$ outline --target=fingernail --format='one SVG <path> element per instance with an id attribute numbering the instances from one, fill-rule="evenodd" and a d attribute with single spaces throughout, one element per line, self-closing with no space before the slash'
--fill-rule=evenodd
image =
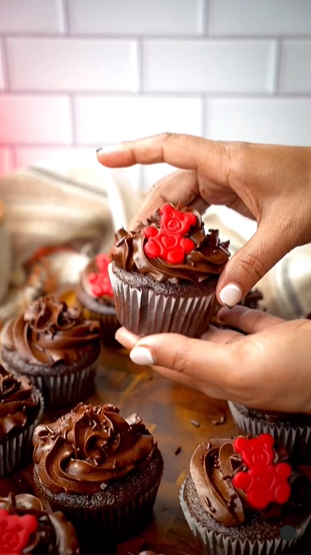
<path id="1" fill-rule="evenodd" d="M 103 146 L 99 147 L 96 149 L 96 153 L 112 153 L 117 151 L 120 149 L 119 145 L 111 145 L 109 146 Z"/>
<path id="2" fill-rule="evenodd" d="M 236 284 L 232 283 L 231 283 L 227 285 L 220 291 L 219 296 L 221 302 L 229 308 L 231 308 L 234 306 L 241 300 L 242 296 L 242 290 L 240 286 Z"/>
<path id="3" fill-rule="evenodd" d="M 142 347 L 138 347 L 133 349 L 130 353 L 130 357 L 133 362 L 138 365 L 153 365 L 154 363 L 154 358 L 148 348 Z"/>

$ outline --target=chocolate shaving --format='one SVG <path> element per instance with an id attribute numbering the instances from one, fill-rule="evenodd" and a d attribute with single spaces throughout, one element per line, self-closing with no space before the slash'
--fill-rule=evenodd
<path id="1" fill-rule="evenodd" d="M 180 445 L 179 448 L 178 446 L 174 453 L 176 457 L 179 453 L 180 453 L 182 449 Z"/>
<path id="2" fill-rule="evenodd" d="M 212 420 L 212 424 L 216 426 L 217 425 L 221 425 L 225 423 L 226 419 L 225 415 L 221 415 L 218 420 Z"/>

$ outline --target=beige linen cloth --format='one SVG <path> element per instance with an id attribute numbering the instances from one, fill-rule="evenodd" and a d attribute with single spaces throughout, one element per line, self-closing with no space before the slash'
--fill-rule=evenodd
<path id="1" fill-rule="evenodd" d="M 137 192 L 137 184 L 130 179 L 133 174 L 127 170 L 107 170 L 97 162 L 94 153 L 83 156 L 69 156 L 65 154 L 43 162 L 31 168 L 20 169 L 0 179 L 0 197 L 7 207 L 0 203 L 0 304 L 0 318 L 12 314 L 12 304 L 18 299 L 23 278 L 20 272 L 22 266 L 40 246 L 71 244 L 79 247 L 80 257 L 74 258 L 74 266 L 67 267 L 68 253 L 58 260 L 65 282 L 68 277 L 74 282 L 89 257 L 100 251 L 107 252 L 113 240 L 114 231 L 122 226 L 126 227 L 142 200 L 142 194 Z M 311 310 L 311 289 L 309 285 L 311 272 L 311 245 L 297 249 L 288 255 L 258 284 L 264 296 L 264 304 L 270 312 L 288 319 L 299 317 Z M 223 207 L 211 207 L 203 217 L 208 228 L 219 228 L 222 239 L 231 239 L 231 253 L 236 252 L 255 231 L 254 223 Z M 11 307 L 7 311 L 8 298 Z"/>

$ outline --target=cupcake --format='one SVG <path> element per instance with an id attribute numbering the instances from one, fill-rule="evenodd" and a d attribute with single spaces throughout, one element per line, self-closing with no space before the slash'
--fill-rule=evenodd
<path id="1" fill-rule="evenodd" d="M 52 297 L 41 297 L 29 306 L 24 313 L 8 324 L 3 331 L 1 356 L 8 369 L 23 375 L 27 375 L 42 393 L 48 407 L 59 408 L 75 404 L 86 396 L 93 382 L 100 351 L 99 330 L 98 322 L 85 320 L 79 308 L 68 308 L 65 302 L 61 302 Z"/>
<path id="2" fill-rule="evenodd" d="M 126 420 L 120 414 L 118 409 L 112 405 L 100 405 L 96 406 L 80 404 L 77 407 L 51 424 L 38 426 L 33 437 L 34 451 L 34 480 L 40 494 L 48 500 L 53 509 L 58 509 L 64 512 L 80 531 L 86 526 L 108 538 L 115 538 L 119 541 L 136 533 L 151 517 L 153 507 L 163 470 L 163 460 L 152 435 L 147 431 L 140 418 L 136 414 Z"/>
<path id="3" fill-rule="evenodd" d="M 311 464 L 311 415 L 302 413 L 291 413 L 267 411 L 248 408 L 242 405 L 229 402 L 229 407 L 234 421 L 243 433 L 248 434 L 257 435 L 261 433 L 268 433 L 272 435 L 276 441 L 285 445 L 290 454 L 291 461 L 300 464 Z"/>
<path id="4" fill-rule="evenodd" d="M 146 222 L 142 223 L 136 230 L 127 232 L 123 228 L 117 232 L 111 254 L 112 263 L 109 267 L 110 277 L 115 296 L 115 305 L 118 318 L 122 325 L 132 332 L 141 336 L 163 332 L 171 332 L 180 333 L 190 337 L 198 337 L 206 331 L 213 313 L 217 280 L 229 257 L 228 244 L 220 241 L 217 230 L 211 230 L 206 234 L 200 214 L 194 209 L 177 204 L 177 208 L 170 204 L 164 204 L 161 208 L 155 211 Z"/>
<path id="5" fill-rule="evenodd" d="M 287 463 L 287 451 L 276 443 L 270 434 L 262 434 L 257 437 L 239 437 L 235 439 L 213 439 L 198 446 L 190 461 L 190 474 L 186 479 L 180 491 L 180 502 L 188 524 L 194 535 L 198 537 L 202 550 L 202 555 L 213 553 L 213 555 L 270 555 L 279 554 L 292 547 L 303 537 L 311 518 L 310 483 L 303 473 L 294 469 Z M 288 541 L 282 539 L 281 530 L 284 525 L 294 526 L 296 533 L 295 539 Z"/>
<path id="6" fill-rule="evenodd" d="M 79 283 L 77 289 L 77 297 L 82 306 L 85 318 L 100 321 L 100 336 L 102 343 L 106 346 L 116 347 L 121 345 L 115 339 L 115 333 L 120 326 L 116 313 L 112 288 L 108 272 L 109 257 L 104 254 L 100 254 L 93 258 L 88 264 L 81 274 Z"/>
<path id="7" fill-rule="evenodd" d="M 61 512 L 50 513 L 45 510 L 40 500 L 32 495 L 28 494 L 19 494 L 14 496 L 12 494 L 8 497 L 0 497 L 0 553 L 7 555 L 20 555 L 24 554 L 39 555 L 79 555 L 79 546 L 75 531 L 71 523 L 69 523 Z"/>
<path id="8" fill-rule="evenodd" d="M 27 462 L 32 448 L 32 435 L 36 426 L 40 421 L 42 416 L 44 405 L 42 396 L 27 377 L 18 377 L 8 373 L 0 364 L 0 477 L 10 473 Z"/>

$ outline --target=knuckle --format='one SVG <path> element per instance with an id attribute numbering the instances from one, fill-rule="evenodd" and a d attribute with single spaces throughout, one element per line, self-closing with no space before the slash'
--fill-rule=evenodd
<path id="1" fill-rule="evenodd" d="M 179 348 L 175 349 L 172 353 L 171 362 L 171 367 L 178 372 L 183 374 L 187 374 L 189 370 L 189 356 L 187 346 L 187 341 L 183 344 L 183 348 Z"/>
<path id="2" fill-rule="evenodd" d="M 159 133 L 158 138 L 159 138 L 161 142 L 166 142 L 174 140 L 178 137 L 178 135 L 174 133 L 170 132 L 164 132 L 160 134 Z"/>

